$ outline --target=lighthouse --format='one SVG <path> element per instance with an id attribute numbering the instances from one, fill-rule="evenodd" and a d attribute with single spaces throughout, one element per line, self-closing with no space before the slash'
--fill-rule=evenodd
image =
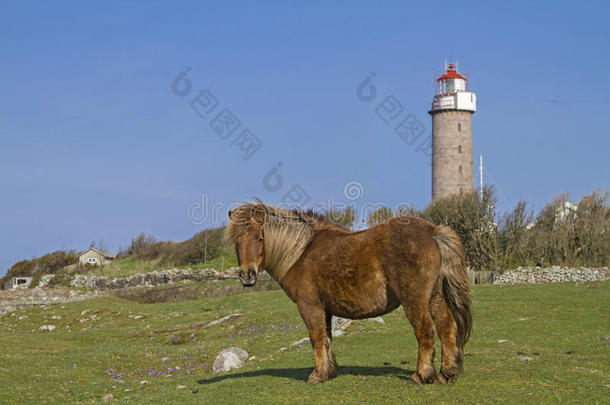
<path id="1" fill-rule="evenodd" d="M 445 72 L 435 80 L 435 92 L 429 113 L 432 117 L 432 201 L 455 194 L 474 191 L 473 179 L 472 122 L 472 116 L 476 110 L 476 95 L 469 91 L 469 84 L 467 79 L 458 72 L 456 63 L 445 64 Z"/>

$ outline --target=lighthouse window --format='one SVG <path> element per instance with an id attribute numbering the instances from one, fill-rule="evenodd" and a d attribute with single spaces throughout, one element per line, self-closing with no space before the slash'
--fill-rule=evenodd
<path id="1" fill-rule="evenodd" d="M 458 147 L 458 153 L 462 153 L 462 147 L 460 144 Z"/>
<path id="2" fill-rule="evenodd" d="M 458 132 L 461 132 L 461 123 L 458 123 Z"/>
<path id="3" fill-rule="evenodd" d="M 461 176 L 463 169 L 462 171 L 462 167 L 460 164 L 459 169 L 459 173 Z"/>

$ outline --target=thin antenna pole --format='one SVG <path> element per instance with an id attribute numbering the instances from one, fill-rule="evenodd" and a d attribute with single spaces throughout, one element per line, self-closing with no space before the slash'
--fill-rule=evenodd
<path id="1" fill-rule="evenodd" d="M 479 175 L 480 173 L 480 199 L 482 202 L 483 196 L 483 162 L 482 153 L 480 156 Z"/>

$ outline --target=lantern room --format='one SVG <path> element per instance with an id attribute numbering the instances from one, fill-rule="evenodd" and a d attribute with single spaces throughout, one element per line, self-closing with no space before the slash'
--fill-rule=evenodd
<path id="1" fill-rule="evenodd" d="M 476 112 L 476 95 L 469 91 L 468 80 L 457 71 L 457 66 L 453 63 L 445 64 L 445 72 L 435 80 L 435 92 L 431 108 L 431 111 L 444 110 L 450 109 Z"/>
<path id="2" fill-rule="evenodd" d="M 466 91 L 466 79 L 462 75 L 457 72 L 453 63 L 449 63 L 445 70 L 445 73 L 436 80 L 438 84 L 437 89 L 437 94 L 452 94 L 458 91 Z"/>

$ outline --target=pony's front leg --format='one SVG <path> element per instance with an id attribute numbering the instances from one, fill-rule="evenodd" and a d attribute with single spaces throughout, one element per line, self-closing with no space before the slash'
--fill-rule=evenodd
<path id="1" fill-rule="evenodd" d="M 327 331 L 327 324 L 330 320 L 330 316 L 328 316 L 328 322 L 325 312 L 321 306 L 297 303 L 299 311 L 309 331 L 310 342 L 313 348 L 315 365 L 313 372 L 309 376 L 307 383 L 314 384 L 326 381 L 332 378 L 336 377 L 336 363 L 330 347 L 331 337 Z"/>
<path id="2" fill-rule="evenodd" d="M 328 313 L 326 315 L 326 334 L 328 345 L 328 362 L 329 378 L 335 378 L 337 374 L 337 370 L 338 366 L 337 363 L 336 358 L 332 349 L 332 315 Z"/>

